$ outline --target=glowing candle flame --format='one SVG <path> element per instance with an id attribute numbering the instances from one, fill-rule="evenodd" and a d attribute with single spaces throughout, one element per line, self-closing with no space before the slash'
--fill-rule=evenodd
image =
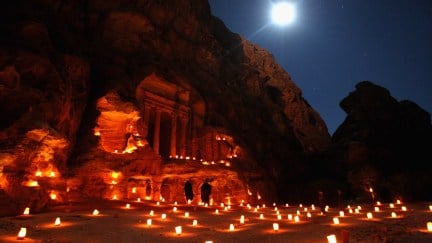
<path id="1" fill-rule="evenodd" d="M 376 204 L 379 206 L 381 205 L 381 202 L 379 201 L 378 200 Z"/>
<path id="2" fill-rule="evenodd" d="M 288 214 L 288 220 L 292 220 L 293 218 L 292 214 Z"/>
<path id="3" fill-rule="evenodd" d="M 177 211 L 177 207 L 173 207 L 173 210 L 171 211 L 176 212 Z"/>
<path id="4" fill-rule="evenodd" d="M 337 240 L 335 235 L 333 233 L 332 235 L 328 235 L 327 237 L 328 243 L 337 243 Z"/>
<path id="5" fill-rule="evenodd" d="M 35 176 L 40 177 L 42 176 L 42 172 L 40 171 L 36 171 Z"/>
<path id="6" fill-rule="evenodd" d="M 23 215 L 29 215 L 30 211 L 29 207 L 26 207 L 23 213 Z"/>
<path id="7" fill-rule="evenodd" d="M 392 203 L 390 203 L 389 206 L 390 208 L 394 208 L 394 204 Z"/>
<path id="8" fill-rule="evenodd" d="M 230 224 L 229 227 L 229 231 L 234 231 L 235 230 L 234 225 L 235 224 Z"/>
<path id="9" fill-rule="evenodd" d="M 187 204 L 191 204 L 191 200 L 189 198 L 187 201 Z"/>
<path id="10" fill-rule="evenodd" d="M 280 215 L 277 215 L 277 219 L 280 220 L 282 219 L 282 215 L 278 214 Z"/>
<path id="11" fill-rule="evenodd" d="M 260 214 L 260 219 L 264 219 L 264 215 L 262 214 Z"/>
<path id="12" fill-rule="evenodd" d="M 135 194 L 137 191 L 136 187 L 133 187 L 132 189 L 132 193 Z"/>
<path id="13" fill-rule="evenodd" d="M 141 202 L 141 198 L 137 198 L 137 202 Z"/>
<path id="14" fill-rule="evenodd" d="M 373 217 L 373 214 L 370 212 L 367 213 L 367 218 L 370 219 L 374 218 Z"/>
<path id="15" fill-rule="evenodd" d="M 166 219 L 166 214 L 161 214 L 161 219 Z"/>
<path id="16" fill-rule="evenodd" d="M 377 212 L 381 211 L 380 210 L 379 207 L 374 207 L 374 211 Z"/>
<path id="17" fill-rule="evenodd" d="M 185 212 L 184 217 L 188 218 L 189 216 L 189 212 Z"/>
<path id="18" fill-rule="evenodd" d="M 241 215 L 240 220 L 240 224 L 244 224 L 244 219 L 245 221 L 244 215 Z"/>
<path id="19" fill-rule="evenodd" d="M 403 211 L 407 211 L 407 207 L 406 206 L 402 206 L 401 209 Z"/>
<path id="20" fill-rule="evenodd" d="M 312 211 L 313 210 L 315 210 L 315 205 L 313 203 L 311 206 Z"/>
<path id="21" fill-rule="evenodd" d="M 160 204 L 159 200 L 156 204 L 158 207 Z"/>
<path id="22" fill-rule="evenodd" d="M 55 226 L 60 226 L 61 222 L 60 217 L 57 217 L 54 223 Z"/>
<path id="23" fill-rule="evenodd" d="M 213 243 L 213 241 L 205 241 L 205 243 Z"/>
<path id="24" fill-rule="evenodd" d="M 339 225 L 340 221 L 339 222 L 339 218 L 335 217 L 333 218 L 333 222 L 335 225 Z"/>
<path id="25" fill-rule="evenodd" d="M 278 231 L 279 229 L 279 224 L 277 223 L 273 223 L 273 229 L 274 231 Z"/>
<path id="26" fill-rule="evenodd" d="M 398 215 L 394 212 L 392 212 L 391 215 L 392 218 L 396 218 L 397 216 Z"/>
<path id="27" fill-rule="evenodd" d="M 177 235 L 181 235 L 182 231 L 182 226 L 176 226 L 175 229 L 175 231 Z"/>
<path id="28" fill-rule="evenodd" d="M 149 228 L 152 224 L 152 219 L 147 219 L 147 226 L 149 226 Z"/>
<path id="29" fill-rule="evenodd" d="M 150 216 L 153 216 L 154 215 L 154 211 L 152 209 L 149 213 Z"/>
<path id="30" fill-rule="evenodd" d="M 401 200 L 398 199 L 396 202 L 396 204 L 401 204 Z"/>
<path id="31" fill-rule="evenodd" d="M 360 212 L 358 208 L 356 208 L 355 211 L 356 214 L 359 214 Z"/>
<path id="32" fill-rule="evenodd" d="M 350 207 L 349 212 L 351 215 L 353 212 L 353 211 Z"/>
<path id="33" fill-rule="evenodd" d="M 56 173 L 52 171 L 51 171 L 49 175 L 51 177 L 55 177 L 56 175 Z"/>
<path id="34" fill-rule="evenodd" d="M 91 214 L 95 216 L 99 215 L 99 211 L 96 209 L 94 209 L 93 213 Z"/>
<path id="35" fill-rule="evenodd" d="M 130 204 L 128 202 L 125 206 L 126 209 L 130 209 Z"/>
<path id="36" fill-rule="evenodd" d="M 345 216 L 344 211 L 340 211 L 339 214 L 340 217 L 344 217 Z"/>
<path id="37" fill-rule="evenodd" d="M 309 218 L 311 218 L 311 213 L 309 211 L 307 214 L 308 219 Z"/>
<path id="38" fill-rule="evenodd" d="M 51 200 L 56 200 L 57 199 L 57 195 L 56 194 L 52 192 L 51 194 L 50 192 L 50 196 Z"/>
<path id="39" fill-rule="evenodd" d="M 300 219 L 298 215 L 297 214 L 294 218 L 294 220 L 296 223 L 300 221 Z"/>
<path id="40" fill-rule="evenodd" d="M 429 205 L 429 211 L 432 211 L 432 205 Z"/>
<path id="41" fill-rule="evenodd" d="M 118 198 L 116 194 L 114 194 L 112 198 L 112 200 L 118 200 Z"/>
<path id="42" fill-rule="evenodd" d="M 17 239 L 22 240 L 25 238 L 27 231 L 27 229 L 25 228 L 21 228 L 17 236 Z"/>
<path id="43" fill-rule="evenodd" d="M 193 226 L 197 226 L 198 222 L 195 218 L 192 223 Z"/>
<path id="44" fill-rule="evenodd" d="M 215 211 L 215 214 L 219 214 L 219 210 L 217 208 Z"/>
<path id="45" fill-rule="evenodd" d="M 427 230 L 428 232 L 432 232 L 432 222 L 428 222 L 427 225 Z"/>
<path id="46" fill-rule="evenodd" d="M 174 203 L 174 205 L 177 205 L 178 204 L 176 200 Z"/>

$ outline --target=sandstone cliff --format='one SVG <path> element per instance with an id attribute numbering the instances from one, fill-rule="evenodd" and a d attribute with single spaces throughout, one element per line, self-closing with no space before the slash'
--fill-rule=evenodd
<path id="1" fill-rule="evenodd" d="M 301 175 L 304 155 L 325 150 L 330 140 L 325 124 L 317 113 L 303 98 L 300 90 L 269 53 L 228 30 L 220 20 L 212 16 L 208 2 L 204 0 L 130 1 L 98 0 L 41 0 L 37 1 L 15 1 L 6 3 L 1 10 L 0 70 L 1 110 L 5 118 L 1 122 L 1 174 L 0 187 L 10 199 L 26 204 L 37 196 L 16 199 L 18 188 L 27 188 L 26 182 L 46 177 L 46 184 L 30 188 L 46 199 L 50 193 L 64 194 L 68 186 L 75 188 L 95 186 L 90 191 L 106 183 L 105 171 L 119 171 L 128 176 L 141 175 L 144 182 L 152 175 L 157 175 L 159 188 L 163 186 L 163 176 L 173 169 L 167 165 L 165 173 L 162 160 L 168 163 L 168 156 L 197 157 L 197 151 L 210 162 L 228 159 L 233 163 L 232 168 L 214 172 L 214 184 L 230 184 L 218 178 L 232 170 L 236 171 L 233 177 L 233 188 L 243 187 L 243 192 L 252 191 L 273 198 L 285 194 L 281 190 L 290 181 Z M 138 148 L 130 154 L 126 146 L 139 141 L 147 143 L 145 148 Z M 177 172 L 192 177 L 187 165 L 179 161 Z M 100 170 L 94 179 L 81 177 L 96 167 Z M 109 98 L 113 93 L 117 97 L 115 102 L 100 104 L 102 100 Z M 160 115 L 154 105 L 171 109 Z M 40 202 L 35 209 L 40 210 L 48 200 L 33 199 Z M 99 136 L 100 127 L 112 132 Z M 125 155 L 112 154 L 123 150 L 127 151 Z M 74 178 L 70 185 L 66 185 L 69 178 Z M 153 164 L 141 159 L 146 156 Z"/>

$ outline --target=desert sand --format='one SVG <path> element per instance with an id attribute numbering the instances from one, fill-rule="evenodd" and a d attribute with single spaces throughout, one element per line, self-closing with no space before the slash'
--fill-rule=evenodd
<path id="1" fill-rule="evenodd" d="M 340 209 L 332 208 L 324 215 L 320 215 L 319 209 L 312 210 L 310 205 L 276 205 L 277 209 L 272 205 L 262 206 L 258 210 L 256 205 L 251 205 L 250 209 L 245 205 L 232 205 L 229 210 L 220 204 L 206 207 L 198 205 L 158 203 L 151 201 L 138 202 L 116 201 L 96 202 L 92 201 L 85 203 L 74 203 L 52 207 L 46 212 L 42 213 L 0 218 L 0 242 L 7 242 L 123 242 L 203 242 L 209 241 L 216 242 L 319 242 L 326 243 L 328 235 L 335 234 L 339 243 L 346 239 L 350 242 L 432 242 L 432 232 L 427 231 L 426 223 L 432 221 L 432 212 L 428 208 L 432 203 L 394 204 L 394 208 L 390 208 L 390 204 L 383 202 L 376 213 L 373 205 L 360 205 L 362 209 L 356 214 L 354 210 L 358 205 L 350 205 L 354 212 L 349 214 L 349 209 L 344 207 L 345 216 L 339 216 Z M 21 227 L 25 227 L 28 231 L 24 239 L 17 239 L 17 235 Z M 297 215 L 297 209 L 300 214 L 298 223 L 288 219 L 288 214 Z M 175 226 L 182 226 L 182 233 L 178 235 L 175 231 Z M 336 226 L 333 222 L 333 217 L 339 217 L 340 224 Z M 273 231 L 273 223 L 279 223 L 279 231 Z M 366 219 L 367 212 L 373 212 L 373 219 Z M 61 222 L 59 226 L 53 225 L 58 216 Z M 96 216 L 92 214 L 95 208 L 101 213 Z M 234 231 L 229 230 L 230 223 L 234 225 Z M 195 226 L 192 225 L 194 218 L 199 223 Z M 146 225 L 149 218 L 152 222 L 151 226 Z M 244 223 L 239 222 L 242 215 L 244 216 Z M 396 212 L 396 218 L 391 217 L 392 212 Z M 277 210 L 281 216 L 281 220 L 277 218 Z M 130 203 L 130 208 L 126 208 L 126 203 Z M 402 211 L 402 206 L 406 206 L 406 211 Z M 185 217 L 185 212 L 189 212 L 189 217 Z M 166 214 L 166 218 L 162 220 L 162 214 Z M 177 211 L 172 211 L 175 206 Z M 262 213 L 263 219 L 259 218 Z M 307 217 L 309 211 L 311 216 Z"/>

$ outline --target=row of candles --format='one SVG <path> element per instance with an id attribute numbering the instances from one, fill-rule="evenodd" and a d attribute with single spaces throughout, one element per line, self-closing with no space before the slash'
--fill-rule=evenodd
<path id="1" fill-rule="evenodd" d="M 287 219 L 292 220 L 296 223 L 300 221 L 300 210 L 297 210 L 296 215 L 288 214 Z M 344 211 L 339 211 L 339 216 L 333 218 L 333 225 L 339 225 L 340 223 L 339 217 L 346 216 Z M 19 232 L 17 238 L 21 240 L 24 239 L 27 233 L 27 230 L 24 226 Z M 276 212 L 277 219 L 281 221 L 282 217 L 277 207 L 274 207 L 274 211 Z M 177 235 L 182 235 L 182 226 L 176 226 L 175 231 Z M 327 238 L 329 242 L 336 242 L 336 235 L 329 235 Z M 60 226 L 61 222 L 60 217 L 57 217 L 54 222 L 54 226 Z M 427 222 L 427 231 L 432 233 L 432 222 Z M 279 223 L 273 223 L 273 229 L 275 232 L 279 231 Z M 377 206 L 373 208 L 375 212 L 380 212 L 380 208 L 378 206 L 382 206 L 380 202 L 377 202 Z M 309 219 L 311 216 L 311 214 L 306 206 L 303 209 Z M 30 210 L 28 207 L 24 209 L 23 215 L 26 216 L 30 214 Z M 93 217 L 98 215 L 101 213 L 95 208 L 92 213 Z M 232 207 L 229 205 L 225 206 L 222 202 L 221 206 L 226 211 Z M 241 215 L 240 220 L 240 224 L 245 224 L 245 219 L 244 215 Z M 371 211 L 366 214 L 367 219 L 372 219 L 373 215 Z M 235 231 L 235 228 L 234 224 L 230 224 L 228 230 L 231 231 Z M 197 226 L 199 221 L 195 218 L 192 222 L 192 226 Z M 356 213 L 360 213 L 361 207 L 362 206 L 358 206 L 354 209 Z M 147 219 L 147 226 L 151 227 L 152 223 L 152 219 Z M 392 211 L 391 216 L 393 219 L 398 217 L 396 213 Z M 165 220 L 167 216 L 164 212 L 161 216 L 161 220 Z M 400 211 L 407 211 L 407 206 L 402 206 Z M 347 208 L 350 213 L 354 213 L 352 209 L 349 205 Z M 184 215 L 185 218 L 189 218 L 189 212 L 185 212 Z M 256 213 L 260 207 L 259 205 L 253 209 Z M 174 206 L 172 210 L 174 213 L 177 212 L 177 207 Z M 130 209 L 130 205 L 128 202 L 125 206 L 126 209 Z M 149 214 L 150 216 L 154 216 L 154 212 L 152 209 Z M 264 214 L 261 213 L 259 217 L 260 219 L 264 219 Z M 389 206 L 390 208 L 394 208 L 394 204 L 390 203 Z M 215 214 L 219 214 L 219 209 L 215 209 Z M 432 211 L 432 205 L 429 205 L 429 211 Z M 248 203 L 247 208 L 250 209 L 252 208 Z M 314 204 L 310 209 L 315 210 Z M 329 207 L 326 206 L 325 210 L 328 211 Z M 263 203 L 262 208 L 267 207 Z M 303 208 L 302 204 L 299 204 L 300 208 Z M 156 205 L 160 205 L 158 201 Z M 287 203 L 285 206 L 288 207 Z M 243 203 L 240 205 L 243 206 Z"/>

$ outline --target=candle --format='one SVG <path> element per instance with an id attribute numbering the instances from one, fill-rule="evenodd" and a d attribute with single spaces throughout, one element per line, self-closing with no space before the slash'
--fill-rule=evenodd
<path id="1" fill-rule="evenodd" d="M 173 210 L 171 211 L 176 212 L 177 211 L 177 207 L 173 207 Z"/>
<path id="2" fill-rule="evenodd" d="M 60 226 L 61 222 L 60 217 L 57 217 L 54 223 L 55 226 Z"/>
<path id="3" fill-rule="evenodd" d="M 432 232 L 432 222 L 428 222 L 427 225 L 427 230 L 428 232 Z"/>
<path id="4" fill-rule="evenodd" d="M 335 225 L 339 225 L 339 218 L 335 217 L 333 218 L 333 222 Z"/>
<path id="5" fill-rule="evenodd" d="M 356 208 L 355 211 L 356 214 L 359 214 L 360 213 L 358 208 Z"/>
<path id="6" fill-rule="evenodd" d="M 279 229 L 279 224 L 277 223 L 273 223 L 273 229 L 274 231 L 278 231 Z"/>
<path id="7" fill-rule="evenodd" d="M 353 211 L 350 207 L 349 212 L 351 215 L 353 212 Z"/>
<path id="8" fill-rule="evenodd" d="M 309 218 L 311 218 L 311 213 L 309 211 L 307 214 L 308 219 Z"/>
<path id="9" fill-rule="evenodd" d="M 374 211 L 377 212 L 379 212 L 379 210 L 380 212 L 379 207 L 374 207 Z"/>
<path id="10" fill-rule="evenodd" d="M 280 220 L 282 219 L 282 215 L 278 214 L 280 215 L 277 215 L 277 219 Z"/>
<path id="11" fill-rule="evenodd" d="M 161 214 L 161 219 L 166 219 L 166 214 Z"/>
<path id="12" fill-rule="evenodd" d="M 312 211 L 313 210 L 315 210 L 315 205 L 313 203 L 311 206 Z"/>
<path id="13" fill-rule="evenodd" d="M 244 224 L 244 215 L 241 215 L 240 220 L 240 224 Z"/>
<path id="14" fill-rule="evenodd" d="M 215 211 L 215 214 L 219 214 L 219 210 L 217 208 Z"/>
<path id="15" fill-rule="evenodd" d="M 29 215 L 30 210 L 29 207 L 26 207 L 23 213 L 25 215 Z"/>
<path id="16" fill-rule="evenodd" d="M 197 226 L 198 222 L 195 218 L 192 223 L 193 226 Z"/>
<path id="17" fill-rule="evenodd" d="M 337 243 L 337 240 L 335 235 L 333 233 L 332 235 L 328 235 L 327 237 L 328 243 Z"/>
<path id="18" fill-rule="evenodd" d="M 405 206 L 403 206 L 401 207 L 402 211 L 407 211 L 407 207 Z"/>
<path id="19" fill-rule="evenodd" d="M 396 218 L 397 216 L 398 215 L 394 212 L 392 212 L 391 215 L 392 218 Z"/>
<path id="20" fill-rule="evenodd" d="M 189 216 L 189 212 L 185 212 L 184 217 L 188 218 Z"/>
<path id="21" fill-rule="evenodd" d="M 19 240 L 23 240 L 25 238 L 27 230 L 25 229 L 27 228 L 21 228 L 17 236 L 18 241 Z"/>
<path id="22" fill-rule="evenodd" d="M 152 224 L 152 219 L 147 219 L 147 226 L 149 226 L 149 228 Z"/>
<path id="23" fill-rule="evenodd" d="M 229 227 L 229 231 L 234 231 L 235 229 L 233 224 L 230 224 Z"/>
<path id="24" fill-rule="evenodd" d="M 401 204 L 401 200 L 398 199 L 396 202 L 397 204 Z"/>
<path id="25" fill-rule="evenodd" d="M 390 208 L 394 208 L 394 204 L 392 203 L 390 203 L 389 206 Z"/>
<path id="26" fill-rule="evenodd" d="M 300 219 L 299 216 L 296 215 L 294 218 L 294 220 L 296 223 L 299 222 Z"/>
<path id="27" fill-rule="evenodd" d="M 260 214 L 260 219 L 264 219 L 264 215 L 262 214 Z"/>
<path id="28" fill-rule="evenodd" d="M 340 211 L 339 214 L 340 217 L 344 217 L 345 216 L 344 211 Z"/>
<path id="29" fill-rule="evenodd" d="M 380 206 L 381 205 L 380 201 L 377 201 L 377 205 Z"/>
<path id="30" fill-rule="evenodd" d="M 137 191 L 136 187 L 133 187 L 132 189 L 132 193 L 135 194 Z"/>
<path id="31" fill-rule="evenodd" d="M 152 209 L 149 213 L 150 216 L 153 216 L 154 215 L 154 211 Z"/>
<path id="32" fill-rule="evenodd" d="M 130 204 L 128 202 L 125 206 L 126 209 L 130 209 Z"/>
<path id="33" fill-rule="evenodd" d="M 432 211 L 432 205 L 429 205 L 429 211 Z"/>
<path id="34" fill-rule="evenodd" d="M 181 235 L 182 231 L 182 226 L 176 226 L 175 229 L 175 231 L 177 235 Z"/>
<path id="35" fill-rule="evenodd" d="M 370 212 L 367 213 L 367 218 L 370 219 L 374 218 L 373 217 L 372 213 Z"/>
<path id="36" fill-rule="evenodd" d="M 159 200 L 158 202 L 157 200 L 156 205 L 159 206 L 160 204 Z"/>
<path id="37" fill-rule="evenodd" d="M 293 218 L 292 214 L 288 214 L 288 220 L 292 220 Z"/>
<path id="38" fill-rule="evenodd" d="M 91 214 L 95 216 L 99 215 L 99 211 L 96 209 L 94 209 L 93 213 Z"/>
<path id="39" fill-rule="evenodd" d="M 137 202 L 141 202 L 141 198 L 137 198 Z"/>

